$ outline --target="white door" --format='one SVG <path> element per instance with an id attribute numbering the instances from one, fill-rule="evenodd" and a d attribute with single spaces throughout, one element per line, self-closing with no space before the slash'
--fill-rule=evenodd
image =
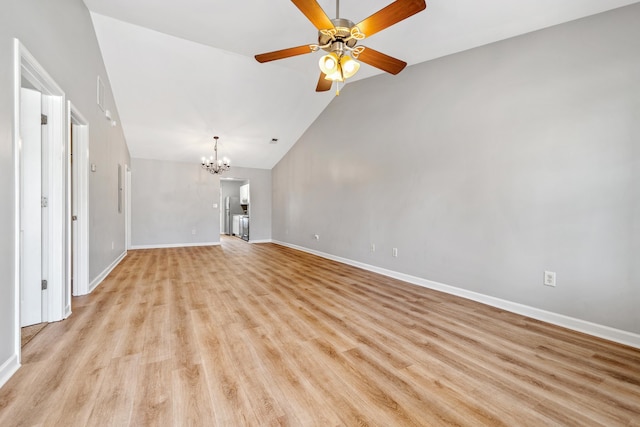
<path id="1" fill-rule="evenodd" d="M 21 92 L 20 113 L 21 160 L 20 217 L 21 255 L 20 274 L 21 326 L 27 326 L 42 322 L 42 223 L 41 145 L 42 134 L 41 115 L 41 94 L 34 90 L 22 88 Z"/>

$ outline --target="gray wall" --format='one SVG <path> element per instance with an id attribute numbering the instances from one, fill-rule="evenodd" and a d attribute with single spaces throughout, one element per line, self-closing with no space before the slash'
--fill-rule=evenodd
<path id="1" fill-rule="evenodd" d="M 13 232 L 14 226 L 14 202 L 16 195 L 14 190 L 13 139 L 13 38 L 17 37 L 65 92 L 67 97 L 90 123 L 90 162 L 97 164 L 97 171 L 91 174 L 89 183 L 90 243 L 90 281 L 98 276 L 125 250 L 124 215 L 117 212 L 117 163 L 124 165 L 130 161 L 121 127 L 111 128 L 96 103 L 96 79 L 99 74 L 106 86 L 106 103 L 115 119 L 119 121 L 107 76 L 88 11 L 81 0 L 52 1 L 40 0 L 3 0 L 0 4 L 0 177 L 0 237 L 0 358 L 0 366 L 17 350 L 13 348 L 16 331 L 14 301 L 15 260 Z M 110 248 L 113 240 L 116 247 Z"/>
<path id="2" fill-rule="evenodd" d="M 273 239 L 518 303 L 640 334 L 640 135 L 640 5 L 634 5 L 407 68 L 397 77 L 385 75 L 349 84 L 273 170 Z M 557 271 L 557 288 L 542 286 L 543 270 Z M 394 247 L 399 249 L 398 259 L 391 256 Z M 370 252 L 370 243 L 376 243 L 376 252 Z"/>
<path id="3" fill-rule="evenodd" d="M 132 247 L 144 246 L 189 245 L 216 243 L 220 242 L 220 177 L 204 171 L 199 165 L 197 159 L 192 163 L 151 160 L 134 158 L 132 162 Z M 251 184 L 251 240 L 271 239 L 271 171 L 267 170 L 233 167 L 230 174 L 239 179 L 249 179 Z M 213 203 L 218 204 L 218 208 L 213 208 Z M 196 235 L 192 234 L 192 229 L 196 229 Z"/>
<path id="4" fill-rule="evenodd" d="M 219 204 L 219 177 L 211 175 L 200 167 L 198 162 L 190 163 L 140 159 L 134 158 L 132 162 L 132 219 L 132 246 L 194 245 L 215 243 L 219 242 L 220 225 L 219 220 L 219 208 L 213 208 L 213 204 Z"/>

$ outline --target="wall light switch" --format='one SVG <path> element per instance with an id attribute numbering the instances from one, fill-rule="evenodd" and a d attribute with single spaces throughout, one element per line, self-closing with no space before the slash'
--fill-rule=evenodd
<path id="1" fill-rule="evenodd" d="M 213 206 L 214 209 L 217 209 L 218 208 L 218 204 L 216 203 L 214 203 Z"/>

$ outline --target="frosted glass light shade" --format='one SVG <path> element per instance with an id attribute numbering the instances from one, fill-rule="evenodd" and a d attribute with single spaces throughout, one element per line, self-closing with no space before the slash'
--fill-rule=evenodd
<path id="1" fill-rule="evenodd" d="M 339 59 L 337 55 L 333 52 L 330 53 L 320 58 L 319 62 L 319 66 L 322 72 L 327 75 L 330 75 L 338 71 Z"/>
<path id="2" fill-rule="evenodd" d="M 354 60 L 350 57 L 345 55 L 341 59 L 340 64 L 342 69 L 342 73 L 345 78 L 349 78 L 356 74 L 357 71 L 359 70 L 360 64 Z"/>

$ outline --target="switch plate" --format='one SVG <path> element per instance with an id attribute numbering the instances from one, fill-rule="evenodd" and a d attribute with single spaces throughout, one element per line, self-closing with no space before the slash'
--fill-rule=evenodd
<path id="1" fill-rule="evenodd" d="M 392 251 L 392 256 L 394 257 L 398 257 L 398 250 L 397 248 L 393 248 Z"/>
<path id="2" fill-rule="evenodd" d="M 556 285 L 556 273 L 554 272 L 548 271 L 544 271 L 543 285 L 548 286 L 555 287 Z"/>
<path id="3" fill-rule="evenodd" d="M 196 228 L 192 229 L 191 233 L 192 235 L 196 235 L 196 229 L 194 229 Z"/>
<path id="4" fill-rule="evenodd" d="M 374 243 L 372 243 L 370 247 L 370 251 L 373 252 L 375 252 L 376 248 Z"/>

